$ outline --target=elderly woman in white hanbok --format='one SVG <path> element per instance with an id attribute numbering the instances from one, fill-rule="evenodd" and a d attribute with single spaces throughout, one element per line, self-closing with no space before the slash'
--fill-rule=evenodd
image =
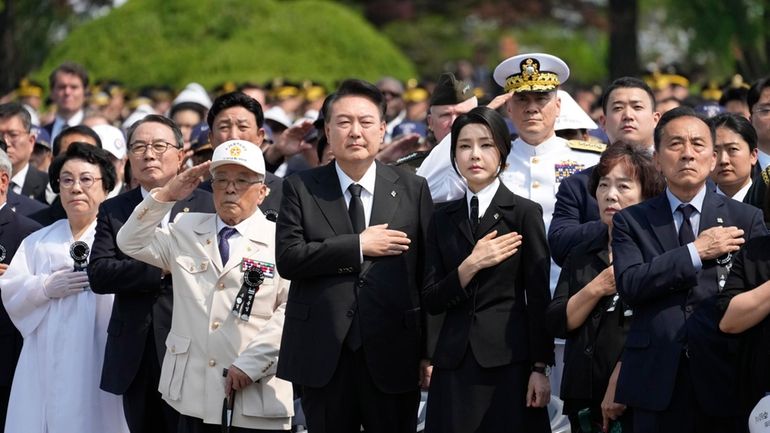
<path id="1" fill-rule="evenodd" d="M 0 281 L 3 302 L 10 317 L 25 339 L 13 381 L 5 433 L 128 433 L 120 397 L 100 390 L 99 385 L 108 325 L 113 301 L 112 295 L 97 295 L 90 291 L 86 271 L 75 271 L 75 263 L 70 254 L 70 245 L 79 240 L 91 246 L 94 237 L 98 207 L 116 183 L 115 171 L 105 151 L 83 143 L 75 143 L 70 146 L 64 155 L 54 160 L 49 171 L 53 190 L 59 192 L 67 217 L 33 233 L 24 240 Z"/>

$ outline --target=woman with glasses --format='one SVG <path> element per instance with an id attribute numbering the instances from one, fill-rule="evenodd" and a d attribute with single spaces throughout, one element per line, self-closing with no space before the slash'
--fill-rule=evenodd
<path id="1" fill-rule="evenodd" d="M 84 143 L 77 142 L 71 145 L 64 154 L 55 159 L 48 170 L 53 191 L 61 194 L 61 201 L 67 217 L 30 235 L 22 243 L 0 282 L 3 302 L 11 319 L 25 339 L 13 381 L 6 426 L 6 432 L 52 433 L 59 432 L 127 432 L 121 398 L 100 390 L 99 385 L 113 295 L 96 295 L 91 291 L 85 268 L 94 237 L 98 207 L 115 184 L 115 171 L 105 151 Z"/>

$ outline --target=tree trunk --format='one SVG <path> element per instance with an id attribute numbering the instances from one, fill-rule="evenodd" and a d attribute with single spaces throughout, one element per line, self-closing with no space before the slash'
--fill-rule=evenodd
<path id="1" fill-rule="evenodd" d="M 636 76 L 640 74 L 637 41 L 637 0 L 609 0 L 609 25 L 610 29 L 609 52 L 609 74 L 611 80 L 624 76 Z"/>

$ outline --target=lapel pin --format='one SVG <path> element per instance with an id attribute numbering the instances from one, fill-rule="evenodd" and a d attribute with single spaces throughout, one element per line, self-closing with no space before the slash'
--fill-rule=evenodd
<path id="1" fill-rule="evenodd" d="M 397 194 L 395 190 L 394 190 L 393 191 L 392 190 L 390 194 L 392 197 L 396 197 Z"/>
<path id="2" fill-rule="evenodd" d="M 207 239 L 206 242 L 207 245 L 210 245 L 211 243 L 211 239 Z"/>
<path id="3" fill-rule="evenodd" d="M 499 218 L 499 213 L 495 213 L 493 216 L 495 220 L 498 220 Z"/>
<path id="4" fill-rule="evenodd" d="M 717 219 L 717 223 L 719 224 L 723 224 L 723 218 L 719 217 Z"/>
<path id="5" fill-rule="evenodd" d="M 183 212 L 187 213 L 190 210 L 189 207 L 185 207 L 184 209 L 183 207 Z"/>

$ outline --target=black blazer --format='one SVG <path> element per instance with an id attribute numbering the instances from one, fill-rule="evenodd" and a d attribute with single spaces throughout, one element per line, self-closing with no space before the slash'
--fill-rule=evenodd
<path id="1" fill-rule="evenodd" d="M 61 202 L 61 197 L 57 195 L 53 202 L 49 206 L 32 213 L 29 217 L 44 226 L 48 226 L 61 219 L 68 218 Z"/>
<path id="2" fill-rule="evenodd" d="M 159 366 L 165 353 L 165 341 L 171 325 L 172 297 L 170 276 L 162 279 L 162 270 L 126 256 L 116 245 L 117 233 L 136 207 L 142 201 L 141 188 L 136 188 L 102 203 L 97 218 L 96 232 L 88 266 L 89 280 L 93 292 L 103 294 L 115 293 L 112 313 L 109 324 L 102 375 L 101 389 L 116 394 L 124 394 L 138 371 L 150 329 L 154 334 Z M 215 212 L 211 194 L 197 189 L 187 198 L 176 203 L 171 210 L 171 222 L 178 212 Z"/>
<path id="3" fill-rule="evenodd" d="M 6 202 L 9 207 L 16 212 L 24 216 L 31 218 L 31 215 L 37 212 L 48 208 L 48 205 L 22 195 L 17 194 L 10 190 L 9 188 Z"/>
<path id="4" fill-rule="evenodd" d="M 30 165 L 26 175 L 24 183 L 20 194 L 41 202 L 47 204 L 45 193 L 49 181 L 47 173 L 41 171 Z"/>
<path id="5" fill-rule="evenodd" d="M 631 320 L 627 315 L 631 310 L 613 295 L 602 297 L 581 326 L 571 331 L 567 331 L 567 304 L 570 298 L 582 289 L 610 265 L 608 251 L 609 235 L 606 230 L 603 234 L 575 246 L 565 261 L 555 291 L 554 298 L 546 311 L 546 323 L 549 330 L 556 337 L 566 339 L 560 397 L 565 401 L 565 411 L 572 412 L 582 407 L 569 407 L 572 400 L 593 401 L 597 406 L 602 402 L 612 372 L 620 357 Z"/>
<path id="6" fill-rule="evenodd" d="M 474 236 L 470 226 L 467 201 L 463 198 L 449 203 L 434 213 L 428 236 L 426 283 L 422 292 L 423 305 L 430 314 L 446 313 L 432 360 L 436 367 L 450 369 L 458 367 L 469 345 L 474 357 L 482 367 L 490 368 L 517 362 L 553 364 L 553 340 L 545 330 L 545 310 L 550 300 L 549 279 L 550 261 L 540 205 L 512 193 L 501 183 Z M 516 232 L 523 236 L 522 245 L 517 253 L 499 265 L 478 272 L 464 289 L 460 285 L 457 268 L 471 253 L 477 239 L 496 229 L 499 235 Z"/>
<path id="7" fill-rule="evenodd" d="M 613 221 L 612 244 L 617 289 L 621 296 L 634 310 L 634 319 L 626 339 L 616 397 L 616 401 L 635 407 L 657 411 L 664 410 L 670 402 L 681 357 L 687 346 L 696 397 L 704 410 L 728 415 L 736 409 L 734 358 L 738 343 L 718 330 L 718 318 L 713 317 L 713 300 L 718 291 L 718 274 L 721 266 L 714 260 L 705 261 L 700 272 L 693 267 L 687 246 L 680 246 L 668 199 L 665 192 L 640 204 L 629 207 L 616 214 Z M 699 227 L 700 232 L 718 225 L 735 226 L 744 230 L 744 239 L 767 234 L 761 212 L 756 208 L 717 194 L 707 187 Z"/>
<path id="8" fill-rule="evenodd" d="M 3 258 L 0 263 L 9 264 L 24 238 L 31 233 L 41 228 L 39 224 L 15 212 L 6 204 L 0 211 L 0 254 Z M 0 303 L 0 348 L 0 387 L 10 387 L 11 385 L 17 361 L 21 350 L 23 339 L 21 335 L 14 326 L 1 302 Z"/>
<path id="9" fill-rule="evenodd" d="M 740 400 L 742 415 L 747 417 L 758 401 L 770 391 L 770 326 L 770 318 L 767 317 L 759 323 L 743 333 L 740 337 L 741 341 L 738 372 L 738 393 Z M 733 297 L 743 292 L 752 290 L 770 279 L 770 236 L 764 236 L 749 240 L 736 255 L 724 289 L 717 298 L 717 305 L 721 318 Z"/>
<path id="10" fill-rule="evenodd" d="M 336 370 L 343 343 L 355 314 L 359 314 L 365 360 L 373 381 L 382 392 L 399 393 L 416 390 L 419 360 L 424 353 L 419 293 L 423 280 L 425 238 L 432 211 L 431 196 L 425 179 L 397 168 L 376 162 L 376 178 L 370 225 L 388 223 L 390 228 L 405 232 L 411 241 L 408 252 L 395 256 L 360 259 L 359 235 L 353 233 L 344 196 L 341 190 L 334 163 L 294 174 L 284 181 L 283 199 L 277 223 L 277 264 L 280 274 L 291 281 L 278 366 L 278 376 L 299 385 L 321 387 L 328 383 Z"/>

